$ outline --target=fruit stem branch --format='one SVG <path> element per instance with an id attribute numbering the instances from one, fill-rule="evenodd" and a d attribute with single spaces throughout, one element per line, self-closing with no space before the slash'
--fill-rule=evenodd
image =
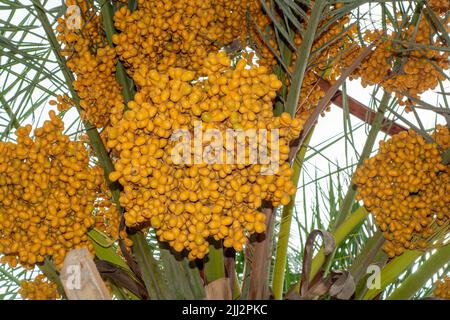
<path id="1" fill-rule="evenodd" d="M 211 243 L 209 247 L 209 252 L 206 259 L 204 267 L 206 282 L 208 283 L 225 277 L 225 271 L 224 262 L 223 249 L 222 245 L 216 247 L 215 243 Z"/>
<path id="2" fill-rule="evenodd" d="M 279 300 L 282 299 L 285 275 L 288 249 L 292 217 L 295 205 L 296 192 L 291 197 L 289 204 L 283 208 L 277 244 L 276 254 L 273 275 L 272 288 L 275 299 Z M 291 179 L 296 187 L 297 187 L 308 144 L 314 131 L 311 130 L 304 142 L 293 163 L 293 169 L 294 173 Z"/>
<path id="3" fill-rule="evenodd" d="M 362 152 L 358 162 L 358 166 L 366 159 L 370 156 L 378 134 L 383 126 L 384 115 L 386 111 L 390 98 L 390 94 L 385 91 L 379 105 L 378 110 L 372 123 L 370 131 Z M 352 182 L 342 204 L 340 211 L 333 225 L 332 229 L 338 228 L 343 221 L 347 218 L 352 208 L 356 194 L 356 187 Z"/>
<path id="4" fill-rule="evenodd" d="M 295 64 L 291 86 L 286 101 L 286 106 L 285 110 L 290 113 L 293 118 L 295 115 L 297 106 L 299 101 L 301 88 L 303 81 L 304 75 L 306 71 L 309 59 L 310 52 L 314 41 L 317 28 L 322 17 L 322 12 L 327 1 L 323 0 L 316 0 L 314 3 L 305 34 L 304 40 L 301 44 L 298 50 L 298 58 Z"/>

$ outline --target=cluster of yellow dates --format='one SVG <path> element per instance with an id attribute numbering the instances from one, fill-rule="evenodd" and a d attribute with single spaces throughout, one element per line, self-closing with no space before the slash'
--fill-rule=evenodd
<path id="1" fill-rule="evenodd" d="M 31 124 L 16 130 L 17 142 L 0 142 L 0 251 L 3 255 L 1 259 L 14 267 L 18 263 L 27 268 L 32 268 L 37 263 L 42 263 L 46 256 L 50 256 L 57 267 L 62 265 L 66 253 L 73 248 L 86 247 L 92 251 L 92 245 L 88 239 L 87 232 L 94 223 L 94 203 L 98 197 L 101 186 L 104 182 L 103 172 L 100 167 L 90 167 L 88 154 L 83 143 L 69 140 L 68 136 L 63 134 L 63 121 L 50 111 L 50 120 L 45 121 L 43 126 L 34 130 L 34 137 L 30 137 Z"/>
<path id="2" fill-rule="evenodd" d="M 118 33 L 113 36 L 114 49 L 108 46 L 101 27 L 101 19 L 93 6 L 83 2 L 81 7 L 83 28 L 79 30 L 69 28 L 67 24 L 70 17 L 60 18 L 58 28 L 59 38 L 65 45 L 64 52 L 68 57 L 68 66 L 77 76 L 74 86 L 80 97 L 85 120 L 106 129 L 102 137 L 115 161 L 116 170 L 109 177 L 125 186 L 119 201 L 125 209 L 125 219 L 128 226 L 138 228 L 153 226 L 161 240 L 168 241 L 178 252 L 187 248 L 191 259 L 204 257 L 208 249 L 207 238 L 225 239 L 224 244 L 241 250 L 249 233 L 265 231 L 264 215 L 257 210 L 263 200 L 272 201 L 274 205 L 287 204 L 295 189 L 290 180 L 291 170 L 286 162 L 288 155 L 290 141 L 299 135 L 306 117 L 291 118 L 287 113 L 278 118 L 273 117 L 273 101 L 281 84 L 264 66 L 249 68 L 243 59 L 232 69 L 229 57 L 218 49 L 238 39 L 245 43 L 247 35 L 247 11 L 262 20 L 264 16 L 259 0 L 243 1 L 138 1 L 136 10 L 131 11 L 125 3 L 115 12 L 114 23 Z M 173 147 L 169 137 L 177 129 L 192 130 L 195 120 L 203 121 L 203 131 L 213 128 L 221 130 L 280 129 L 280 144 L 271 152 L 280 154 L 280 169 L 272 175 L 260 175 L 265 166 L 243 164 L 235 165 L 206 165 L 202 163 L 190 166 L 174 165 L 169 157 Z M 126 113 L 120 87 L 114 76 L 117 57 L 123 62 L 137 89 L 134 99 L 128 103 Z M 106 208 L 95 220 L 101 225 L 104 219 L 111 220 L 108 230 L 119 223 L 109 217 L 114 213 L 99 202 L 99 208 Z M 67 106 L 66 99 L 59 98 L 57 104 L 61 110 Z M 200 75 L 209 77 L 204 81 L 198 81 Z M 68 0 L 66 5 L 74 5 L 76 1 Z"/>
<path id="3" fill-rule="evenodd" d="M 19 293 L 23 299 L 34 300 L 56 300 L 62 298 L 58 292 L 57 287 L 55 283 L 50 281 L 43 275 L 39 274 L 32 280 L 25 280 L 21 281 L 20 286 Z"/>
<path id="4" fill-rule="evenodd" d="M 122 6 L 116 13 L 114 19 L 115 28 L 120 32 L 112 37 L 119 57 L 124 61 L 130 75 L 143 65 L 161 72 L 165 72 L 171 67 L 177 67 L 199 72 L 209 53 L 216 52 L 236 39 L 245 37 L 246 31 L 246 18 L 247 8 L 254 5 L 259 1 L 251 0 L 163 0 L 138 0 L 137 9 L 132 11 L 126 6 Z"/>
<path id="5" fill-rule="evenodd" d="M 415 100 L 420 98 L 420 94 L 436 87 L 442 81 L 446 79 L 444 71 L 449 69 L 449 54 L 446 50 L 440 51 L 432 48 L 449 47 L 436 32 L 434 26 L 423 16 L 415 25 L 413 24 L 403 30 L 398 35 L 394 32 L 385 36 L 382 30 L 366 31 L 364 35 L 364 40 L 369 43 L 373 42 L 377 43 L 375 50 L 365 58 L 351 76 L 352 79 L 360 78 L 363 86 L 380 84 L 387 92 L 394 93 L 400 104 L 405 106 L 406 111 L 410 111 L 412 105 L 417 104 Z M 340 61 L 344 67 L 350 65 L 359 53 L 365 49 L 361 46 L 353 43 L 348 54 Z"/>
<path id="6" fill-rule="evenodd" d="M 450 166 L 442 164 L 442 150 L 446 150 L 450 147 L 449 128 L 439 125 L 433 136 L 437 143 L 428 143 L 414 131 L 401 132 L 385 142 L 381 140 L 379 151 L 374 157 L 365 160 L 361 166 L 356 170 L 353 181 L 358 187 L 358 200 L 363 200 L 366 207 L 375 217 L 375 222 L 383 233 L 386 240 L 384 248 L 390 257 L 402 254 L 407 249 L 423 249 L 428 247 L 434 242 L 430 238 L 438 228 L 449 224 L 450 216 Z"/>
<path id="7" fill-rule="evenodd" d="M 438 13 L 448 13 L 448 12 L 450 9 L 450 1 L 448 0 L 428 0 L 428 4 L 432 9 L 434 11 Z"/>
<path id="8" fill-rule="evenodd" d="M 450 276 L 446 276 L 441 280 L 436 281 L 435 286 L 435 288 L 433 292 L 434 296 L 438 297 L 438 298 L 446 300 L 450 300 Z"/>
<path id="9" fill-rule="evenodd" d="M 58 29 L 60 33 L 59 40 L 66 45 L 65 52 L 69 57 L 68 66 L 78 75 L 74 85 L 81 98 L 81 105 L 86 119 L 101 128 L 108 125 L 109 116 L 123 112 L 124 108 L 120 90 L 114 77 L 117 56 L 123 62 L 128 74 L 132 76 L 143 65 L 160 72 L 166 72 L 171 66 L 193 71 L 197 76 L 202 76 L 204 62 L 210 53 L 215 53 L 224 46 L 232 45 L 234 40 L 239 39 L 242 46 L 249 46 L 255 49 L 259 65 L 272 67 L 277 61 L 273 53 L 266 44 L 265 37 L 271 36 L 270 44 L 279 55 L 277 44 L 273 39 L 274 31 L 271 20 L 259 0 L 181 1 L 166 0 L 164 1 L 138 1 L 136 10 L 131 11 L 126 4 L 119 7 L 114 16 L 114 25 L 119 32 L 113 35 L 114 49 L 110 48 L 100 26 L 101 18 L 90 4 L 82 2 L 81 9 L 83 15 L 82 30 L 74 30 L 67 27 L 67 19 L 60 18 Z M 313 45 L 314 57 L 305 75 L 297 115 L 299 119 L 306 119 L 312 110 L 324 94 L 318 83 L 320 77 L 332 82 L 340 75 L 340 67 L 335 62 L 336 56 L 343 55 L 356 28 L 345 29 L 349 19 L 345 16 L 327 27 Z M 298 48 L 302 41 L 300 34 L 296 33 L 293 41 Z M 288 70 L 292 72 L 297 58 L 295 52 Z M 76 0 L 67 0 L 67 5 L 74 5 Z M 107 106 L 107 101 L 114 101 L 112 108 Z M 324 21 L 320 27 L 328 23 Z M 342 5 L 336 4 L 336 9 Z M 266 6 L 271 7 L 267 1 Z M 305 21 L 302 26 L 306 28 Z"/>
<path id="10" fill-rule="evenodd" d="M 80 99 L 81 114 L 84 119 L 99 128 L 107 126 L 111 115 L 115 112 L 122 113 L 124 108 L 124 101 L 120 86 L 116 80 L 116 65 L 118 60 L 116 51 L 108 45 L 106 37 L 102 29 L 102 21 L 96 9 L 89 1 L 67 0 L 66 6 L 77 6 L 79 10 L 76 21 L 72 23 L 73 16 L 58 18 L 58 40 L 65 45 L 62 54 L 68 57 L 67 66 L 77 76 L 72 84 Z M 58 107 L 66 109 L 69 104 L 64 99 L 58 98 Z M 83 29 L 76 29 L 75 22 Z"/>
<path id="11" fill-rule="evenodd" d="M 231 61 L 224 52 L 208 55 L 201 72 L 208 76 L 205 80 L 191 83 L 195 76 L 193 71 L 170 67 L 167 73 L 162 73 L 143 65 L 134 74 L 133 79 L 140 89 L 121 119 L 113 119 L 111 127 L 107 129 L 107 146 L 117 153 L 116 170 L 110 174 L 110 179 L 119 181 L 124 187 L 120 201 L 125 210 L 125 221 L 129 227 L 148 225 L 155 228 L 160 240 L 166 241 L 177 251 L 188 250 L 190 259 L 203 258 L 208 251 L 208 236 L 224 242 L 224 246 L 242 250 L 248 235 L 265 230 L 265 215 L 258 210 L 264 200 L 272 202 L 275 206 L 288 203 L 295 190 L 290 178 L 292 171 L 287 162 L 290 141 L 299 135 L 302 125 L 300 119 L 292 119 L 286 112 L 279 117 L 273 117 L 273 100 L 282 83 L 264 66 L 246 68 L 246 60 L 239 60 L 235 68 L 231 69 Z M 236 157 L 227 162 L 226 158 L 228 150 L 237 155 L 238 141 L 225 141 L 226 133 L 230 129 L 257 134 L 262 130 L 279 130 L 279 145 L 268 144 L 269 157 L 273 154 L 279 155 L 278 163 L 279 169 L 265 176 L 262 172 L 270 167 L 251 162 L 249 154 L 260 146 L 260 141 L 253 145 L 242 140 L 242 151 L 247 155 L 240 163 Z M 199 141 L 202 156 L 209 146 L 218 152 L 216 161 L 211 163 L 206 158 L 196 162 L 194 150 L 188 141 L 188 154 L 177 154 L 176 141 L 170 140 L 178 130 L 185 130 L 192 138 L 192 143 L 202 135 L 206 137 Z M 216 130 L 224 145 L 213 148 L 214 140 L 206 138 L 209 130 Z M 174 162 L 174 155 L 184 156 L 184 162 Z M 199 132 L 195 132 L 196 124 L 200 125 Z"/>

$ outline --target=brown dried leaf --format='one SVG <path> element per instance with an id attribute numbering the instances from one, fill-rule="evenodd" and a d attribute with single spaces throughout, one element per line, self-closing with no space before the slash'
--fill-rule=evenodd
<path id="1" fill-rule="evenodd" d="M 316 237 L 320 235 L 323 240 L 324 251 L 325 255 L 327 255 L 333 252 L 335 247 L 335 243 L 333 235 L 327 231 L 315 229 L 309 234 L 305 244 L 303 261 L 302 270 L 302 276 L 301 281 L 300 294 L 302 297 L 306 297 L 310 288 L 310 281 L 309 276 L 310 274 L 313 255 L 313 247 Z"/>
<path id="2" fill-rule="evenodd" d="M 329 294 L 333 297 L 343 300 L 347 300 L 351 298 L 355 291 L 356 287 L 353 277 L 348 271 L 341 271 L 339 272 L 334 272 L 331 276 L 333 279 L 333 283 L 329 290 Z"/>

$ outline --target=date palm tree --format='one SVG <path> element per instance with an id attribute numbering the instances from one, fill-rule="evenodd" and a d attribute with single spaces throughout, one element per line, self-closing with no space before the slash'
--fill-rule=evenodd
<path id="1" fill-rule="evenodd" d="M 250 237 L 242 253 L 223 246 L 221 242 L 211 242 L 208 255 L 204 259 L 191 262 L 183 254 L 176 254 L 164 243 L 159 241 L 153 229 L 146 232 L 129 232 L 133 245 L 130 251 L 95 228 L 88 232 L 95 249 L 97 268 L 117 299 L 196 299 L 211 298 L 218 288 L 230 290 L 230 299 L 417 299 L 432 295 L 435 280 L 449 273 L 450 249 L 448 223 L 433 236 L 441 238 L 441 245 L 425 250 L 410 250 L 391 258 L 382 250 L 385 239 L 373 216 L 361 202 L 356 200 L 357 189 L 352 178 L 357 167 L 377 152 L 377 143 L 410 128 L 432 143 L 431 132 L 436 123 L 449 123 L 449 105 L 448 101 L 449 71 L 430 60 L 430 65 L 442 75 L 436 87 L 417 97 L 408 96 L 411 112 L 407 113 L 399 98 L 381 83 L 373 83 L 364 89 L 359 79 L 350 81 L 360 69 L 385 39 L 400 46 L 390 76 L 405 74 L 403 66 L 410 50 L 448 53 L 450 41 L 448 30 L 449 12 L 436 11 L 431 1 L 381 1 L 357 0 L 349 1 L 261 0 L 261 7 L 270 22 L 262 30 L 253 16 L 247 11 L 248 44 L 234 43 L 223 47 L 234 60 L 252 51 L 257 57 L 263 48 L 277 61 L 272 66 L 274 72 L 283 83 L 274 106 L 275 116 L 287 111 L 294 117 L 302 104 L 309 99 L 305 90 L 311 70 L 316 70 L 314 84 L 323 94 L 309 114 L 300 135 L 290 147 L 289 160 L 294 172 L 292 179 L 298 189 L 287 206 L 261 208 L 267 217 L 266 234 Z M 37 127 L 45 120 L 50 100 L 67 93 L 75 107 L 58 114 L 65 122 L 65 133 L 75 140 L 86 134 L 93 152 L 92 161 L 100 163 L 107 177 L 114 169 L 113 159 L 101 139 L 101 130 L 81 118 L 80 98 L 72 83 L 78 77 L 68 67 L 57 37 L 57 20 L 67 14 L 67 4 L 44 0 L 0 0 L 0 141 L 15 141 L 14 131 L 27 123 Z M 0 264 L 0 299 L 18 299 L 21 281 L 33 279 L 39 273 L 43 273 L 56 284 L 64 299 L 64 290 L 52 259 L 48 258 L 32 270 Z M 102 19 L 102 27 L 110 46 L 114 47 L 112 36 L 119 31 L 114 28 L 113 16 L 124 1 L 96 0 L 77 0 L 91 2 Z M 342 69 L 337 77 L 331 81 L 330 73 L 349 54 L 340 52 L 323 53 L 348 35 L 349 30 L 354 30 L 352 42 L 362 48 Z M 398 37 L 407 30 L 416 28 L 421 20 L 428 21 L 442 46 L 420 44 L 414 37 Z M 136 87 L 119 60 L 115 75 L 123 90 L 125 102 L 132 100 Z M 123 214 L 119 201 L 121 185 L 109 183 L 111 195 L 119 210 Z M 342 24 L 338 32 L 320 42 L 331 26 Z M 380 31 L 377 39 L 368 42 L 365 34 L 374 30 Z M 126 4 L 132 12 L 139 8 L 138 1 L 130 0 Z M 448 166 L 450 154 L 446 149 L 441 160 Z M 326 61 L 318 61 L 317 56 L 326 56 Z M 0 223 L 3 214 L 0 202 Z"/>

